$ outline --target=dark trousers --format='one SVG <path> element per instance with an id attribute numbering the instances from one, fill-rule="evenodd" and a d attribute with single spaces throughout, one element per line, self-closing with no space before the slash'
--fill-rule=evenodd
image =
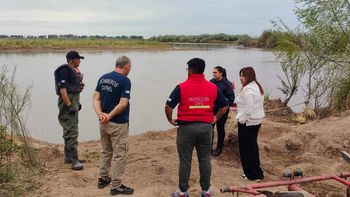
<path id="1" fill-rule="evenodd" d="M 264 177 L 263 172 L 260 166 L 259 151 L 257 140 L 259 130 L 262 124 L 250 126 L 246 126 L 246 124 L 242 125 L 243 124 L 238 123 L 238 138 L 240 155 L 243 171 L 245 175 L 246 175 L 248 179 L 263 179 Z"/>
<path id="2" fill-rule="evenodd" d="M 189 188 L 188 182 L 190 177 L 191 170 L 192 154 L 195 146 L 197 154 L 199 164 L 200 180 L 200 185 L 202 190 L 206 191 L 210 188 L 211 170 L 211 154 L 212 135 L 213 129 L 211 124 L 205 123 L 191 123 L 193 124 L 179 126 L 177 133 L 177 137 L 176 141 L 180 164 L 179 167 L 179 188 L 182 192 L 186 192 Z"/>
<path id="3" fill-rule="evenodd" d="M 217 123 L 213 125 L 214 128 L 216 124 L 217 130 L 217 148 L 218 148 L 222 149 L 224 145 L 225 133 L 225 126 L 228 116 L 228 114 L 229 110 L 227 110 L 225 114 L 216 122 Z M 214 134 L 213 132 L 212 138 L 214 139 Z"/>

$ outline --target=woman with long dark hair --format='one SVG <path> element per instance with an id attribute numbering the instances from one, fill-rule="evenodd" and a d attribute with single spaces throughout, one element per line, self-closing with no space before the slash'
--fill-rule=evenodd
<path id="1" fill-rule="evenodd" d="M 214 83 L 223 94 L 226 98 L 228 101 L 230 106 L 232 106 L 235 98 L 235 95 L 233 89 L 232 84 L 227 78 L 226 69 L 220 66 L 216 66 L 213 70 L 213 77 L 210 81 L 210 82 Z M 227 120 L 228 116 L 229 108 L 224 115 L 216 122 L 218 140 L 217 138 L 217 146 L 215 150 L 212 153 L 213 156 L 219 156 L 221 153 L 224 145 L 225 131 L 225 124 Z M 214 113 L 216 114 L 218 110 L 218 106 L 214 106 Z M 213 137 L 214 139 L 214 135 L 213 133 Z"/>
<path id="2" fill-rule="evenodd" d="M 263 107 L 264 97 L 264 92 L 261 86 L 257 81 L 254 69 L 251 67 L 244 67 L 239 72 L 240 76 L 240 80 L 243 87 L 242 88 L 235 101 L 237 105 L 237 112 L 236 119 L 238 119 L 238 139 L 240 155 L 243 171 L 241 178 L 246 179 L 244 180 L 259 181 L 264 178 L 264 174 L 260 166 L 259 151 L 257 140 L 259 131 L 263 118 L 265 115 Z"/>

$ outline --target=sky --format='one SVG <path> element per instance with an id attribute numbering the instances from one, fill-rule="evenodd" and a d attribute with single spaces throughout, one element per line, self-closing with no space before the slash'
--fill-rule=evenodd
<path id="1" fill-rule="evenodd" d="M 170 34 L 183 35 L 213 34 L 217 33 L 236 34 L 247 34 L 251 36 L 257 36 L 267 29 L 272 29 L 273 27 L 270 21 L 280 18 L 290 27 L 296 27 L 298 22 L 294 12 L 296 5 L 293 0 L 189 0 L 102 0 L 98 1 L 94 0 L 1 0 L 0 7 L 0 34 L 5 35 L 37 35 L 60 34 L 91 35 L 107 35 L 111 36 L 124 35 L 140 35 L 146 38 L 153 36 Z"/>

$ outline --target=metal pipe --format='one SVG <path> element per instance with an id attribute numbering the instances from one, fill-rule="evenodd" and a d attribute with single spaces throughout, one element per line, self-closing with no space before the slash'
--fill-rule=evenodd
<path id="1" fill-rule="evenodd" d="M 276 181 L 264 183 L 252 184 L 248 186 L 244 187 L 230 186 L 226 187 L 225 186 L 226 190 L 222 189 L 219 190 L 222 192 L 232 192 L 236 191 L 237 192 L 242 192 L 251 194 L 255 194 L 251 191 L 251 189 L 255 189 L 272 187 L 290 185 L 296 184 L 313 182 L 318 181 L 333 179 L 338 181 L 348 186 L 349 186 L 349 182 L 342 178 L 345 178 L 350 177 L 350 173 L 341 173 L 340 175 L 336 176 L 332 175 L 326 176 L 320 176 L 297 179 L 289 180 Z M 240 191 L 237 190 L 239 189 Z"/>
<path id="2" fill-rule="evenodd" d="M 320 181 L 324 180 L 335 179 L 333 178 L 337 176 L 331 175 L 327 175 L 329 176 L 322 176 L 310 177 L 299 179 L 287 180 L 270 182 L 266 183 L 261 183 L 249 185 L 249 187 L 256 189 L 262 188 L 279 186 L 295 184 L 307 183 L 316 181 Z M 336 177 L 340 178 L 343 178 L 350 177 L 350 173 L 342 173 Z M 348 185 L 348 182 L 344 179 L 340 179 L 343 181 L 339 181 L 342 183 L 346 185 Z"/>
<path id="3" fill-rule="evenodd" d="M 350 181 L 348 181 L 345 179 L 338 176 L 334 176 L 333 179 L 346 185 L 350 187 Z"/>
<path id="4" fill-rule="evenodd" d="M 237 186 L 226 186 L 228 187 L 224 187 L 220 189 L 221 194 L 222 193 L 229 192 L 238 192 L 250 194 L 254 195 L 258 195 L 259 193 L 257 191 L 253 191 L 248 189 L 241 188 Z"/>

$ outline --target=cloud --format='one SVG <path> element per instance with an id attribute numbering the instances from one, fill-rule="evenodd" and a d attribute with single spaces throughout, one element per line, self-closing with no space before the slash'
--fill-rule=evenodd
<path id="1" fill-rule="evenodd" d="M 76 0 L 72 1 L 64 0 L 38 0 L 34 1 L 22 0 L 4 0 L 0 14 L 0 24 L 2 28 L 1 34 L 34 34 L 52 33 L 95 34 L 112 34 L 116 35 L 120 34 L 129 35 L 135 34 L 149 36 L 163 34 L 185 34 L 216 33 L 245 34 L 257 35 L 267 28 L 271 28 L 270 20 L 279 17 L 286 19 L 286 23 L 294 26 L 297 20 L 293 13 L 294 5 L 292 0 L 285 0 L 281 1 L 271 0 L 259 0 L 241 1 L 223 0 L 219 1 L 209 0 L 196 1 L 192 0 L 180 0 L 176 1 L 164 0 L 135 0 L 131 1 L 111 0 L 96 1 L 94 0 Z"/>

